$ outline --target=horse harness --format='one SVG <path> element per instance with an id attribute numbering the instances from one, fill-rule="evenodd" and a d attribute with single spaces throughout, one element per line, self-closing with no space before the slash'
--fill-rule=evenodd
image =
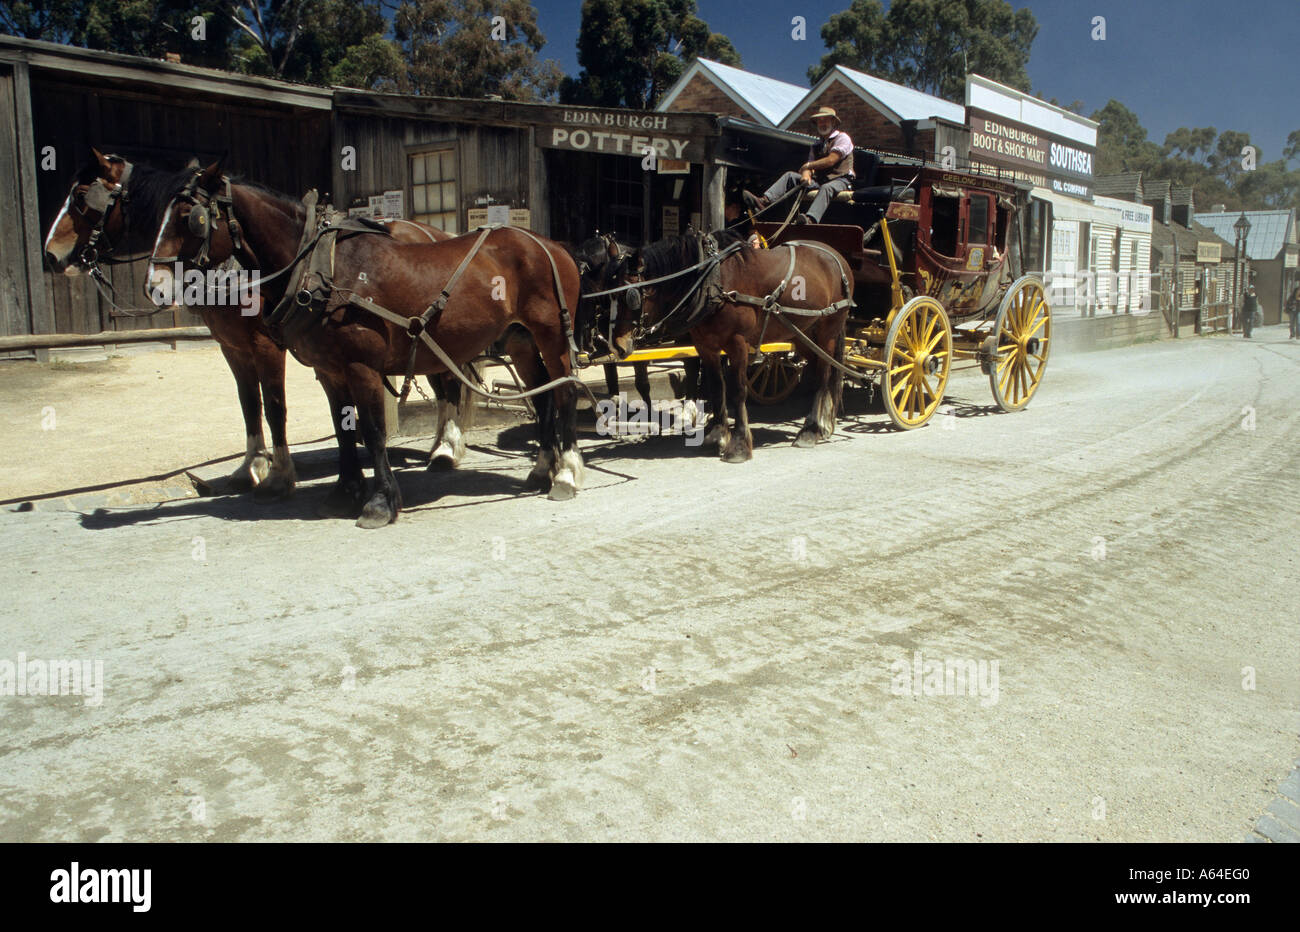
<path id="1" fill-rule="evenodd" d="M 684 321 L 674 327 L 668 338 L 674 338 L 692 329 L 727 303 L 748 305 L 764 311 L 764 317 L 759 344 L 773 314 L 780 320 L 784 314 L 807 317 L 826 317 L 854 305 L 849 277 L 838 255 L 821 244 L 807 241 L 791 241 L 779 247 L 789 249 L 789 261 L 786 271 L 778 285 L 768 295 L 761 297 L 721 289 L 721 264 L 745 247 L 743 242 L 734 243 L 720 250 L 712 233 L 697 238 L 700 260 L 697 265 L 701 270 L 699 277 L 668 314 L 642 333 L 646 336 L 654 335 L 693 298 Z M 822 309 L 797 308 L 779 304 L 780 299 L 792 281 L 796 260 L 796 246 L 809 247 L 830 255 L 841 272 L 841 282 L 845 297 Z"/>
<path id="2" fill-rule="evenodd" d="M 492 232 L 503 227 L 500 223 L 478 227 L 479 235 L 431 304 L 418 317 L 403 316 L 356 292 L 336 285 L 334 278 L 335 249 L 339 240 L 363 234 L 391 235 L 385 226 L 364 218 L 347 218 L 327 207 L 318 208 L 316 191 L 311 190 L 303 200 L 307 216 L 297 256 L 284 271 L 300 265 L 296 287 L 287 288 L 283 298 L 265 319 L 269 330 L 278 342 L 289 344 L 285 337 L 291 326 L 298 332 L 312 321 L 342 323 L 348 306 L 356 306 L 405 329 L 411 340 L 406 372 L 400 392 L 383 377 L 384 388 L 400 400 L 405 400 L 414 381 L 417 351 L 421 342 L 467 387 L 479 394 L 484 393 L 464 376 L 459 365 L 434 341 L 428 332 L 444 311 L 456 286 Z M 571 368 L 577 369 L 577 351 L 571 317 L 556 260 L 538 237 L 526 229 L 513 228 L 536 242 L 548 259 L 560 305 L 561 321 L 569 347 Z M 566 377 L 524 394 L 526 398 L 574 377 Z"/>
<path id="3" fill-rule="evenodd" d="M 201 269 L 206 269 L 210 262 L 211 237 L 214 224 L 225 218 L 234 249 L 253 261 L 249 268 L 257 268 L 257 259 L 243 238 L 241 225 L 236 216 L 233 205 L 232 185 L 228 176 L 222 175 L 219 182 L 224 186 L 224 191 L 210 192 L 198 185 L 203 172 L 198 169 L 174 199 L 190 203 L 192 208 L 186 219 L 189 233 L 201 239 L 201 248 L 192 261 Z M 181 261 L 179 256 L 167 257 L 155 257 L 154 262 L 168 264 Z"/>

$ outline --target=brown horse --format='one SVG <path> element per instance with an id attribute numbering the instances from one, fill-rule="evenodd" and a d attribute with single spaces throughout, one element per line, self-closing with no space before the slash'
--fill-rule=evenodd
<path id="1" fill-rule="evenodd" d="M 552 499 L 570 499 L 581 485 L 583 465 L 576 444 L 576 389 L 571 374 L 571 333 L 563 307 L 579 298 L 579 271 L 563 247 L 515 228 L 500 228 L 432 244 L 402 244 L 382 235 L 354 235 L 336 240 L 332 263 L 332 286 L 324 307 L 297 305 L 298 266 L 283 274 L 266 272 L 260 292 L 283 325 L 278 334 L 303 362 L 315 368 L 328 397 L 343 456 L 339 481 L 325 501 L 328 513 L 359 515 L 358 526 L 372 528 L 394 522 L 401 508 L 400 489 L 388 464 L 382 376 L 407 371 L 428 375 L 449 369 L 424 341 L 413 343 L 414 320 L 429 312 L 422 329 L 459 368 L 506 333 L 507 349 L 524 382 L 534 389 L 553 382 L 548 394 L 537 395 L 540 449 L 529 483 L 549 486 Z M 213 264 L 235 254 L 246 268 L 284 270 L 293 265 L 309 235 L 304 205 L 288 197 L 251 184 L 230 182 L 214 162 L 169 203 L 155 243 L 148 277 L 155 295 L 174 292 L 172 261 L 191 263 L 203 256 Z M 359 428 L 373 461 L 375 488 L 367 499 L 360 465 L 346 440 Z M 462 273 L 439 312 L 435 310 L 439 287 L 448 288 L 458 267 Z M 229 207 L 222 210 L 214 194 L 223 189 L 230 195 Z M 508 334 L 516 324 L 532 338 Z"/>
<path id="2" fill-rule="evenodd" d="M 790 340 L 799 356 L 814 367 L 815 402 L 793 444 L 806 448 L 832 436 L 842 391 L 842 372 L 828 361 L 843 362 L 845 320 L 852 302 L 851 271 L 842 256 L 819 243 L 798 241 L 773 249 L 753 249 L 737 234 L 721 230 L 706 237 L 696 232 L 668 238 L 633 252 L 611 275 L 616 282 L 631 283 L 674 277 L 627 291 L 622 300 L 632 311 L 615 330 L 621 351 L 629 353 L 638 339 L 657 338 L 658 342 L 688 332 L 703 364 L 705 390 L 712 411 L 704 440 L 718 444 L 724 461 L 735 464 L 752 458 L 752 436 L 748 425 L 746 372 L 750 351 L 765 342 Z M 728 427 L 728 392 L 736 408 L 736 432 Z M 721 354 L 725 352 L 730 362 L 724 380 Z M 715 267 L 713 276 L 702 274 Z"/>
<path id="3" fill-rule="evenodd" d="M 74 276 L 84 270 L 95 274 L 100 260 L 120 262 L 149 255 L 167 203 L 194 176 L 198 162 L 178 172 L 164 171 L 92 149 L 93 159 L 80 169 L 44 243 L 45 261 L 52 270 Z M 234 376 L 246 429 L 246 452 L 244 460 L 221 485 L 222 490 L 245 491 L 251 488 L 255 499 L 265 503 L 291 494 L 297 480 L 286 437 L 285 349 L 275 343 L 265 325 L 259 301 L 255 314 L 233 313 L 231 307 L 192 306 L 210 330 Z M 430 462 L 454 466 L 464 449 L 457 417 L 460 384 L 439 384 L 439 432 Z M 414 221 L 388 221 L 390 235 L 401 241 L 414 243 L 446 240 L 452 235 Z M 273 452 L 268 454 L 262 429 L 263 405 L 272 436 Z"/>

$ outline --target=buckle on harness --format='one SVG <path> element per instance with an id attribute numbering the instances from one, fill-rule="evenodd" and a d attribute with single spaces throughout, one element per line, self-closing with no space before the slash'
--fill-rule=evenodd
<path id="1" fill-rule="evenodd" d="M 308 307 L 312 302 L 312 295 L 310 291 L 306 289 L 304 289 L 297 292 L 294 299 L 296 304 L 302 307 Z"/>
<path id="2" fill-rule="evenodd" d="M 407 328 L 407 332 L 413 339 L 419 337 L 425 327 L 425 323 L 422 317 L 409 317 Z"/>

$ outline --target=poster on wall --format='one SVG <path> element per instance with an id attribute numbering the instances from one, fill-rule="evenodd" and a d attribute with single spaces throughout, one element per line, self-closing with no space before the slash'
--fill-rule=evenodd
<path id="1" fill-rule="evenodd" d="M 491 223 L 499 223 L 526 229 L 531 228 L 531 211 L 526 208 L 510 208 L 505 205 L 495 205 L 494 207 L 478 208 L 471 208 L 468 212 L 467 220 L 470 230 Z"/>
<path id="2" fill-rule="evenodd" d="M 383 216 L 395 219 L 401 219 L 405 218 L 404 209 L 404 192 L 400 190 L 391 190 L 383 192 L 382 201 Z"/>
<path id="3" fill-rule="evenodd" d="M 666 237 L 678 235 L 680 232 L 680 214 L 679 207 L 672 205 L 664 205 L 662 208 L 662 235 Z"/>

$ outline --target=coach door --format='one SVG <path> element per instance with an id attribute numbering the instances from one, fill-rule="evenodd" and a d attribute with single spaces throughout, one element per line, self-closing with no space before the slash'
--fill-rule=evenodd
<path id="1" fill-rule="evenodd" d="M 960 242 L 961 252 L 957 257 L 963 260 L 964 268 L 968 271 L 983 271 L 991 259 L 995 217 L 993 199 L 991 195 L 981 192 L 970 192 L 963 195 L 961 203 Z"/>

